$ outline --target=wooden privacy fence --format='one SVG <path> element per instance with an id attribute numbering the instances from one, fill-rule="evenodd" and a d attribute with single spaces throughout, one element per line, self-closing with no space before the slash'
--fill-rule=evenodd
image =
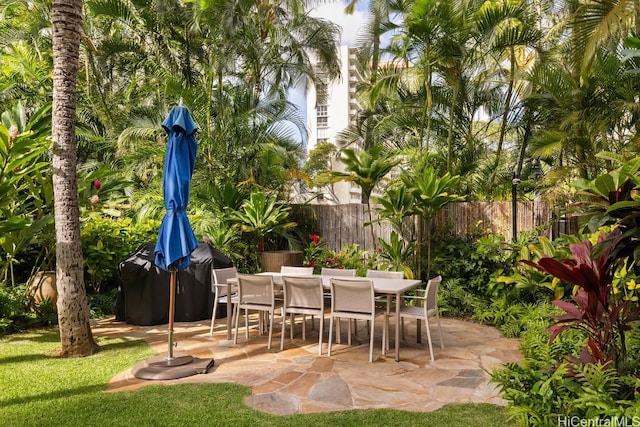
<path id="1" fill-rule="evenodd" d="M 447 205 L 439 211 L 434 219 L 434 229 L 439 230 L 445 229 L 459 236 L 464 236 L 487 230 L 504 235 L 506 240 L 511 240 L 513 235 L 512 224 L 512 202 L 454 202 Z M 369 220 L 366 204 L 349 204 L 347 205 L 312 205 L 316 215 L 316 230 L 327 243 L 329 249 L 338 250 L 347 245 L 356 244 L 363 250 L 369 250 L 375 247 L 371 234 L 371 226 L 363 226 Z M 550 208 L 543 202 L 519 202 L 517 209 L 517 232 L 532 230 L 540 226 L 540 234 L 550 234 L 552 217 Z M 388 221 L 373 223 L 373 230 L 376 239 L 380 237 L 387 241 L 393 228 Z M 372 215 L 374 220 L 378 217 L 373 209 Z"/>

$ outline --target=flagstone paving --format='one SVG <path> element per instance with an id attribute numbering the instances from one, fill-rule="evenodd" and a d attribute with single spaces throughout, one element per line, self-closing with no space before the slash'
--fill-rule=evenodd
<path id="1" fill-rule="evenodd" d="M 488 372 L 504 363 L 521 361 L 517 339 L 504 338 L 495 328 L 457 319 L 441 319 L 445 350 L 439 347 L 437 327 L 432 326 L 435 362 L 430 360 L 426 337 L 416 344 L 415 327 L 407 324 L 406 335 L 400 346 L 400 362 L 394 362 L 393 338 L 390 343 L 391 352 L 381 355 L 381 324 L 377 324 L 373 363 L 368 363 L 369 345 L 365 322 L 358 322 L 362 328 L 349 347 L 344 327 L 342 344 L 333 344 L 332 358 L 327 356 L 327 330 L 321 357 L 317 353 L 318 331 L 307 327 L 307 339 L 303 341 L 299 324 L 293 341 L 286 334 L 284 351 L 280 351 L 279 325 L 274 330 L 272 349 L 267 350 L 267 335 L 258 335 L 257 330 L 253 329 L 247 342 L 241 329 L 237 345 L 226 339 L 226 324 L 221 320 L 213 336 L 209 335 L 209 321 L 175 323 L 173 340 L 178 343 L 173 356 L 186 354 L 203 359 L 213 358 L 216 364 L 206 373 L 173 380 L 143 380 L 133 377 L 134 369 L 146 365 L 149 361 L 141 361 L 139 365 L 117 375 L 110 382 L 108 391 L 129 390 L 152 384 L 203 383 L 234 383 L 251 387 L 252 395 L 246 398 L 246 404 L 265 412 L 279 415 L 368 408 L 392 408 L 410 411 L 432 411 L 450 403 L 486 403 L 505 405 L 496 386 L 490 383 Z M 145 339 L 159 354 L 158 358 L 167 357 L 168 339 L 167 326 L 133 326 L 109 318 L 94 322 L 92 329 L 96 337 L 125 337 Z"/>

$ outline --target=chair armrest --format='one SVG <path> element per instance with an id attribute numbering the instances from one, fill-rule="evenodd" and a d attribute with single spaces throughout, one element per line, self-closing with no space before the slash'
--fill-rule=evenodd
<path id="1" fill-rule="evenodd" d="M 406 295 L 402 297 L 403 299 L 418 300 L 424 300 L 426 299 L 426 295 Z"/>
<path id="2" fill-rule="evenodd" d="M 218 293 L 220 289 L 226 293 L 220 297 L 225 297 L 227 293 L 228 294 L 232 296 L 238 295 L 237 294 L 237 283 L 213 283 L 212 286 L 216 288 L 216 293 Z"/>
<path id="3" fill-rule="evenodd" d="M 418 306 L 422 306 L 425 304 L 426 300 L 426 295 L 422 296 L 418 295 L 410 296 L 412 295 L 406 296 L 406 295 L 402 297 L 403 303 L 403 305 Z"/>

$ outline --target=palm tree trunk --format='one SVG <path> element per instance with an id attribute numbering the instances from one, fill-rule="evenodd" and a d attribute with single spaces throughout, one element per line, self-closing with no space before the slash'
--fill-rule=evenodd
<path id="1" fill-rule="evenodd" d="M 98 347 L 92 336 L 89 320 L 89 309 L 83 277 L 83 259 L 81 243 L 76 170 L 77 160 L 77 150 L 75 134 L 76 87 L 78 68 L 82 18 L 82 0 L 54 0 L 52 16 L 53 30 L 53 57 L 54 65 L 53 88 L 52 132 L 53 140 L 53 174 L 56 246 L 56 271 L 58 296 L 57 307 L 61 344 L 60 355 L 64 357 L 87 356 L 97 351 Z"/>
<path id="2" fill-rule="evenodd" d="M 373 226 L 372 218 L 372 214 L 370 200 L 371 199 L 367 198 L 367 207 L 368 211 L 369 223 L 371 233 L 373 252 L 375 255 L 376 249 L 376 241 L 375 234 Z"/>
<path id="3" fill-rule="evenodd" d="M 431 256 L 431 238 L 432 220 L 430 219 L 427 223 L 427 267 L 425 281 L 428 281 L 430 278 Z"/>
<path id="4" fill-rule="evenodd" d="M 427 90 L 427 96 L 428 110 L 427 124 L 425 138 L 425 150 L 428 154 L 429 150 L 429 144 L 432 125 L 433 108 L 432 89 L 432 77 L 431 66 L 429 69 L 429 74 L 427 79 L 428 83 Z"/>
<path id="5" fill-rule="evenodd" d="M 453 141 L 453 137 L 455 117 L 457 108 L 459 87 L 460 83 L 459 81 L 455 81 L 454 84 L 452 99 L 449 114 L 449 123 L 447 141 L 447 172 L 452 174 Z"/>
<path id="6" fill-rule="evenodd" d="M 634 18 L 635 26 L 635 32 L 636 34 L 640 34 L 640 1 L 636 0 L 634 2 L 635 20 Z"/>
<path id="7" fill-rule="evenodd" d="M 510 69 L 509 84 L 505 100 L 503 116 L 496 153 L 496 157 L 488 188 L 491 192 L 497 175 L 498 167 L 500 163 L 500 159 L 502 154 L 502 150 L 506 133 L 508 118 L 513 91 L 515 78 L 515 64 L 516 60 L 514 47 L 510 47 Z"/>
<path id="8" fill-rule="evenodd" d="M 425 241 L 424 234 L 424 221 L 422 217 L 418 216 L 417 234 L 416 257 L 416 262 L 417 266 L 416 267 L 417 275 L 418 279 L 422 279 L 423 262 L 422 259 L 422 249 Z"/>
<path id="9" fill-rule="evenodd" d="M 380 39 L 382 30 L 381 29 L 382 15 L 381 6 L 381 0 L 374 0 L 375 4 L 374 6 L 373 29 L 375 33 L 373 40 L 372 51 L 371 70 L 372 72 L 371 77 L 371 81 L 373 85 L 376 82 L 377 78 L 377 70 L 379 66 L 380 54 Z"/>
<path id="10" fill-rule="evenodd" d="M 516 169 L 516 176 L 522 176 L 522 170 L 527 147 L 532 132 L 531 131 L 532 126 L 530 121 L 528 120 L 526 124 L 520 149 L 517 162 Z M 530 116 L 530 114 L 525 113 L 525 116 Z"/>
<path id="11" fill-rule="evenodd" d="M 419 217 L 418 222 L 418 243 L 416 246 L 416 254 L 418 278 L 428 281 L 430 277 L 431 251 L 431 233 L 432 219 L 426 220 L 422 217 Z M 423 271 L 425 266 L 422 257 L 423 247 L 426 246 L 426 273 L 423 277 Z"/>
<path id="12" fill-rule="evenodd" d="M 432 118 L 432 83 L 431 66 L 427 64 L 427 75 L 424 82 L 425 94 L 425 101 L 422 114 L 419 140 L 420 148 L 425 150 L 427 153 L 429 150 L 429 141 Z"/>

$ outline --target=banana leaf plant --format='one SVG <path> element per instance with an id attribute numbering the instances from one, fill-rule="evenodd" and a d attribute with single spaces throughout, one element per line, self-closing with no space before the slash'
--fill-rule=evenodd
<path id="1" fill-rule="evenodd" d="M 14 256 L 31 244 L 40 243 L 45 251 L 49 251 L 54 246 L 51 240 L 53 236 L 51 229 L 53 222 L 52 208 L 53 204 L 53 191 L 48 153 L 51 147 L 50 134 L 50 103 L 34 113 L 28 122 L 25 114 L 18 114 L 19 121 L 14 120 L 13 115 L 3 111 L 0 127 L 0 253 L 4 261 L 0 263 L 0 283 L 9 283 L 14 285 L 13 266 L 17 261 Z M 18 112 L 24 110 L 17 107 Z"/>
<path id="2" fill-rule="evenodd" d="M 557 300 L 552 302 L 565 313 L 554 317 L 556 321 L 549 329 L 551 343 L 561 333 L 569 329 L 576 329 L 586 334 L 586 342 L 582 350 L 580 359 L 570 358 L 574 363 L 613 363 L 617 368 L 627 358 L 625 332 L 631 329 L 631 323 L 640 319 L 640 305 L 633 298 L 614 291 L 613 283 L 616 270 L 621 264 L 621 260 L 613 255 L 618 245 L 624 242 L 622 232 L 617 228 L 609 234 L 599 233 L 598 242 L 594 247 L 590 240 L 584 240 L 578 244 L 570 244 L 570 251 L 574 257 L 559 261 L 547 256 L 541 258 L 537 261 L 525 260 L 520 261 L 574 286 L 577 290 L 572 297 L 573 302 Z"/>

